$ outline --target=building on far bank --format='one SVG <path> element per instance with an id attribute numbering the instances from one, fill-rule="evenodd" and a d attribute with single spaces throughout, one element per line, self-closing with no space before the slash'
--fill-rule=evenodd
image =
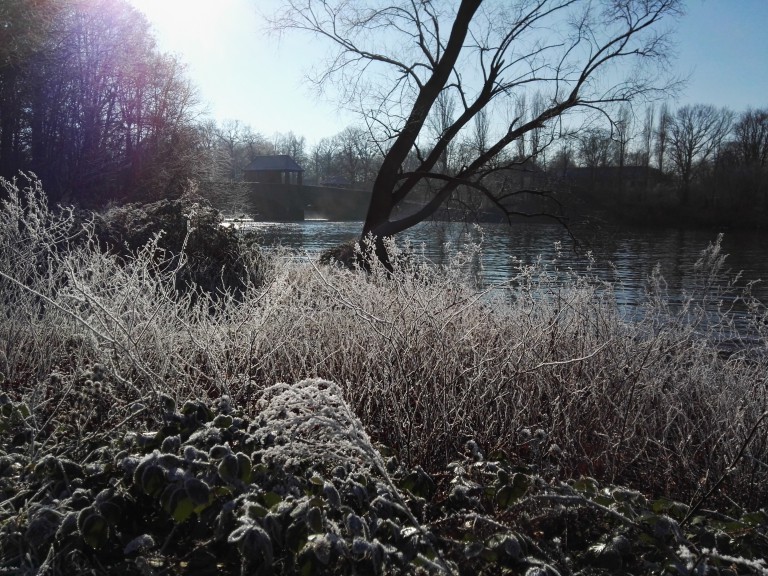
<path id="1" fill-rule="evenodd" d="M 302 185 L 304 170 L 290 155 L 272 155 L 270 156 L 256 156 L 251 163 L 243 169 L 243 178 L 245 182 L 268 184 L 291 184 Z"/>

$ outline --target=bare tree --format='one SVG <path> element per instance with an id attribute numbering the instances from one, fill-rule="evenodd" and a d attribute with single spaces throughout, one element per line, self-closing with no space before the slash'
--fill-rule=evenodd
<path id="1" fill-rule="evenodd" d="M 0 175 L 10 177 L 19 169 L 24 152 L 24 139 L 19 136 L 27 128 L 24 124 L 25 113 L 29 110 L 30 83 L 26 81 L 24 71 L 25 63 L 44 48 L 54 22 L 58 20 L 61 10 L 59 4 L 53 0 L 30 2 L 26 0 L 3 0 L 0 4 Z"/>
<path id="2" fill-rule="evenodd" d="M 655 150 L 657 166 L 660 172 L 664 172 L 664 162 L 669 143 L 669 135 L 670 113 L 666 102 L 662 104 L 659 113 L 659 118 L 657 128 L 655 132 L 656 144 Z"/>
<path id="3" fill-rule="evenodd" d="M 613 137 L 615 152 L 615 165 L 621 170 L 625 166 L 630 143 L 634 136 L 633 133 L 634 124 L 631 110 L 628 106 L 624 105 L 620 107 L 616 120 L 613 123 Z"/>
<path id="4" fill-rule="evenodd" d="M 689 198 L 690 184 L 692 179 L 694 162 L 703 163 L 721 146 L 724 139 L 729 133 L 732 122 L 732 113 L 724 108 L 719 109 L 711 105 L 698 104 L 679 108 L 670 119 L 669 141 L 671 158 L 676 168 L 681 183 L 682 203 L 687 205 Z"/>
<path id="5" fill-rule="evenodd" d="M 335 81 L 347 99 L 352 91 L 364 105 L 362 111 L 386 151 L 373 188 L 371 201 L 362 232 L 382 238 L 396 234 L 432 215 L 461 184 L 476 189 L 509 216 L 508 193 L 497 193 L 484 183 L 497 170 L 514 167 L 513 155 L 503 153 L 522 136 L 562 119 L 573 110 L 593 111 L 668 87 L 670 83 L 647 65 L 664 61 L 671 48 L 660 24 L 681 12 L 681 0 L 458 0 L 451 2 L 432 0 L 400 0 L 353 2 L 346 0 L 284 0 L 282 8 L 272 20 L 275 28 L 307 31 L 328 40 L 337 49 L 326 67 L 313 79 L 322 84 Z M 471 134 L 474 119 L 485 110 L 505 110 L 504 101 L 538 91 L 543 95 L 543 108 L 529 118 L 515 118 L 505 126 L 494 126 L 495 137 L 452 175 L 439 172 L 440 160 L 449 145 Z M 430 142 L 425 125 L 440 95 L 447 92 L 455 97 L 459 109 L 451 126 Z M 426 180 L 434 194 L 419 210 L 400 217 L 395 208 Z M 630 71 L 627 77 L 616 82 L 603 73 L 621 68 Z M 417 150 L 418 165 L 412 170 L 403 167 L 413 149 Z"/>
<path id="6" fill-rule="evenodd" d="M 238 173 L 244 166 L 238 166 L 236 159 L 237 155 L 237 151 L 241 144 L 242 140 L 242 133 L 244 126 L 237 120 L 233 120 L 229 119 L 222 122 L 218 129 L 219 144 L 225 153 L 224 157 L 227 164 L 227 178 L 231 181 L 237 180 Z"/>
<path id="7" fill-rule="evenodd" d="M 570 138 L 564 138 L 560 144 L 559 149 L 554 153 L 549 167 L 552 172 L 559 177 L 565 177 L 570 169 L 575 167 L 574 154 Z"/>
<path id="8" fill-rule="evenodd" d="M 20 170 L 31 170 L 44 180 L 49 197 L 99 205 L 114 198 L 161 196 L 180 192 L 187 180 L 205 172 L 210 166 L 198 161 L 203 150 L 197 137 L 202 133 L 194 126 L 197 109 L 196 93 L 178 59 L 158 51 L 147 19 L 125 0 L 1 0 L 0 5 L 0 175 L 11 177 Z"/>
<path id="9" fill-rule="evenodd" d="M 624 188 L 624 167 L 625 167 L 629 150 L 629 145 L 634 136 L 633 131 L 634 124 L 633 121 L 632 111 L 628 105 L 624 104 L 620 106 L 616 120 L 612 122 L 613 128 L 613 136 L 615 164 L 617 168 L 616 183 L 617 191 L 621 194 Z"/>
<path id="10" fill-rule="evenodd" d="M 291 156 L 295 161 L 301 165 L 305 164 L 308 159 L 306 152 L 306 140 L 304 136 L 297 136 L 294 132 L 290 131 L 287 133 L 277 133 L 274 138 L 274 150 L 275 154 L 285 154 Z"/>
<path id="11" fill-rule="evenodd" d="M 224 178 L 234 181 L 242 180 L 242 170 L 257 156 L 261 155 L 272 154 L 274 150 L 273 144 L 268 142 L 266 138 L 259 133 L 253 132 L 250 126 L 237 120 L 227 119 L 215 128 L 218 138 L 218 148 L 217 153 L 221 154 L 223 164 L 226 168 Z"/>
<path id="12" fill-rule="evenodd" d="M 543 140 L 543 126 L 534 126 L 528 134 L 530 141 L 530 150 L 531 156 L 541 167 L 546 167 L 546 160 L 543 156 L 543 151 L 546 147 L 546 143 Z M 536 118 L 540 117 L 545 109 L 546 102 L 542 93 L 538 90 L 534 96 L 531 111 L 531 117 Z"/>
<path id="13" fill-rule="evenodd" d="M 611 134 L 607 129 L 594 127 L 579 133 L 576 137 L 578 144 L 578 154 L 581 165 L 592 170 L 594 178 L 594 169 L 607 166 L 609 162 L 611 143 Z"/>
<path id="14" fill-rule="evenodd" d="M 484 155 L 488 150 L 490 139 L 490 121 L 487 109 L 483 108 L 474 117 L 474 119 L 472 146 L 474 152 L 479 156 Z"/>
<path id="15" fill-rule="evenodd" d="M 315 184 L 319 185 L 327 178 L 334 175 L 336 170 L 334 158 L 335 153 L 333 139 L 326 137 L 319 140 L 310 153 L 312 161 L 310 170 L 312 171 Z"/>
<path id="16" fill-rule="evenodd" d="M 431 131 L 431 136 L 434 141 L 439 141 L 443 134 L 450 129 L 454 122 L 454 117 L 456 108 L 455 101 L 451 93 L 447 91 L 443 91 L 438 96 L 436 100 L 431 114 L 428 120 L 428 126 Z M 436 165 L 436 169 L 444 174 L 449 174 L 451 170 L 451 162 L 454 152 L 455 144 L 449 143 L 443 151 Z"/>
<path id="17" fill-rule="evenodd" d="M 515 102 L 515 114 L 514 118 L 518 118 L 523 122 L 528 111 L 527 108 L 525 93 Z M 522 135 L 516 142 L 517 152 L 517 159 L 521 160 L 526 158 L 526 135 Z"/>
<path id="18" fill-rule="evenodd" d="M 750 109 L 740 115 L 739 119 L 734 127 L 734 134 L 740 162 L 746 166 L 765 167 L 768 163 L 768 110 L 754 110 Z"/>
<path id="19" fill-rule="evenodd" d="M 379 152 L 371 140 L 370 135 L 365 129 L 358 127 L 348 127 L 333 138 L 335 157 L 335 163 L 337 170 L 351 185 L 358 187 L 369 184 L 375 176 L 376 158 Z"/>
<path id="20" fill-rule="evenodd" d="M 641 146 L 639 149 L 638 163 L 646 168 L 650 167 L 650 162 L 653 144 L 654 122 L 655 113 L 654 106 L 651 104 L 646 107 L 643 117 L 642 129 L 640 133 L 641 141 Z"/>

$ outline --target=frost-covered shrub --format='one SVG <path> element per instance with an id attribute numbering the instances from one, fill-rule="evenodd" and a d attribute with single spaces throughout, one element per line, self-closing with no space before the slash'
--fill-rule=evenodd
<path id="1" fill-rule="evenodd" d="M 257 290 L 269 268 L 268 263 L 249 242 L 220 226 L 217 212 L 186 199 L 152 204 L 146 211 L 136 205 L 114 209 L 104 215 L 76 213 L 70 208 L 49 208 L 38 180 L 30 179 L 24 189 L 15 182 L 1 180 L 6 196 L 0 207 L 0 284 L 4 315 L 0 330 L 0 382 L 28 382 L 30 373 L 42 379 L 58 365 L 77 370 L 87 363 L 100 362 L 116 366 L 115 374 L 124 372 L 120 367 L 129 364 L 147 386 L 156 387 L 168 374 L 167 370 L 154 371 L 156 357 L 168 368 L 168 351 L 176 347 L 169 342 L 199 322 L 194 318 L 225 309 L 230 302 L 242 300 L 247 289 Z M 202 364 L 211 359 L 200 357 Z"/>
<path id="2" fill-rule="evenodd" d="M 242 371 L 255 383 L 274 377 L 288 382 L 312 374 L 343 383 L 348 400 L 373 437 L 392 447 L 410 465 L 419 464 L 429 469 L 444 465 L 472 437 L 486 453 L 500 451 L 519 463 L 535 463 L 557 478 L 585 474 L 691 500 L 702 490 L 701 479 L 709 486 L 729 470 L 744 437 L 765 412 L 766 340 L 764 305 L 752 301 L 754 335 L 735 345 L 734 353 L 725 356 L 717 346 L 722 334 L 734 332 L 727 309 L 713 314 L 704 304 L 743 298 L 735 289 L 707 281 L 718 261 L 706 252 L 699 268 L 700 287 L 681 307 L 671 307 L 657 276 L 649 281 L 648 301 L 627 318 L 617 305 L 611 285 L 558 269 L 556 261 L 520 265 L 518 276 L 508 283 L 478 291 L 473 283 L 476 246 L 466 245 L 449 265 L 439 269 L 409 257 L 401 262 L 394 247 L 390 271 L 372 259 L 368 274 L 314 263 L 285 262 L 259 303 L 258 328 L 249 332 L 249 358 Z M 749 457 L 738 460 L 741 472 L 731 473 L 721 487 L 750 506 L 761 502 L 763 491 L 755 481 L 765 476 L 760 464 L 768 454 L 768 431 L 763 423 L 749 447 Z M 239 388 L 247 399 L 247 387 Z"/>
<path id="3" fill-rule="evenodd" d="M 102 213 L 95 215 L 94 230 L 96 238 L 109 252 L 124 257 L 130 257 L 150 243 L 155 243 L 158 249 L 158 255 L 164 257 L 164 266 L 175 267 L 182 257 L 186 264 L 180 267 L 174 279 L 177 290 L 185 292 L 190 289 L 199 289 L 217 298 L 223 291 L 234 291 L 241 294 L 250 284 L 260 284 L 263 278 L 263 262 L 256 247 L 248 243 L 246 238 L 231 228 L 224 227 L 219 213 L 191 192 L 179 199 L 160 201 L 148 204 L 130 204 L 111 208 Z"/>
<path id="4" fill-rule="evenodd" d="M 567 482 L 547 482 L 534 467 L 513 466 L 507 461 L 484 457 L 473 440 L 467 443 L 466 454 L 432 476 L 418 466 L 410 469 L 372 443 L 333 383 L 316 379 L 269 387 L 259 398 L 260 411 L 246 413 L 226 396 L 211 404 L 189 400 L 180 405 L 164 394 L 148 408 L 158 426 L 142 433 L 119 424 L 100 448 L 57 453 L 58 442 L 45 445 L 45 435 L 26 436 L 13 445 L 5 442 L 14 431 L 34 424 L 27 406 L 0 397 L 0 437 L 5 447 L 0 456 L 0 485 L 5 496 L 0 517 L 0 570 L 17 574 L 123 573 L 312 574 L 471 574 L 601 572 L 691 574 L 727 568 L 733 574 L 766 573 L 765 511 L 743 513 L 731 518 L 666 499 L 650 499 L 637 491 L 584 478 Z"/>
<path id="5" fill-rule="evenodd" d="M 722 256 L 716 243 L 707 249 L 695 272 L 699 281 L 685 302 L 671 304 L 658 274 L 649 279 L 647 301 L 628 318 L 617 305 L 612 285 L 558 268 L 558 261 L 520 264 L 516 279 L 477 291 L 478 244 L 457 245 L 454 259 L 440 268 L 419 258 L 418 250 L 392 243 L 388 268 L 370 258 L 370 246 L 357 250 L 355 260 L 369 258 L 365 269 L 323 265 L 311 258 L 273 256 L 264 284 L 214 299 L 202 293 L 196 297 L 176 291 L 177 266 L 167 266 L 156 237 L 132 255 L 103 254 L 88 226 L 77 232 L 86 238 L 67 243 L 67 225 L 46 208 L 29 211 L 18 201 L 3 213 L 7 252 L 1 272 L 13 302 L 0 323 L 0 366 L 9 398 L 28 405 L 36 421 L 52 427 L 56 444 L 70 438 L 97 440 L 96 421 L 119 423 L 138 414 L 146 430 L 158 427 L 149 407 L 161 393 L 181 403 L 192 398 L 207 403 L 226 395 L 245 410 L 261 411 L 262 393 L 276 381 L 298 382 L 312 376 L 339 383 L 345 401 L 371 438 L 389 447 L 408 470 L 420 465 L 427 474 L 442 470 L 473 442 L 472 456 L 496 454 L 517 466 L 536 466 L 543 477 L 562 481 L 584 475 L 692 503 L 706 493 L 708 505 L 759 507 L 767 497 L 768 430 L 765 423 L 768 334 L 765 306 L 717 279 Z M 753 326 L 750 338 L 732 338 L 727 353 L 717 345 L 734 327 L 727 306 L 744 303 Z M 99 385 L 112 401 L 89 402 L 100 382 L 89 375 L 98 364 L 109 377 Z M 14 267 L 27 252 L 49 264 L 43 274 L 31 265 Z M 454 497 L 474 503 L 475 495 L 457 487 Z"/>
<path id="6" fill-rule="evenodd" d="M 339 395 L 341 390 L 331 383 L 315 380 L 265 391 L 262 411 L 251 419 L 224 397 L 212 406 L 189 400 L 179 408 L 169 396 L 161 396 L 153 409 L 160 428 L 150 432 L 126 432 L 122 426 L 101 449 L 89 452 L 79 462 L 51 452 L 33 462 L 29 455 L 30 438 L 4 458 L 3 481 L 9 488 L 35 494 L 32 498 L 11 498 L 5 502 L 13 512 L 0 527 L 0 547 L 14 553 L 3 556 L 2 569 L 33 572 L 42 567 L 62 574 L 103 566 L 135 572 L 149 565 L 176 573 L 185 564 L 190 547 L 211 549 L 217 572 L 326 573 L 407 573 L 412 562 L 433 565 L 425 554 L 435 556 L 434 546 L 415 523 L 402 494 L 383 471 L 380 455 Z M 29 418 L 29 409 L 4 399 L 1 425 L 9 418 Z M 11 429 L 0 426 L 0 435 Z"/>

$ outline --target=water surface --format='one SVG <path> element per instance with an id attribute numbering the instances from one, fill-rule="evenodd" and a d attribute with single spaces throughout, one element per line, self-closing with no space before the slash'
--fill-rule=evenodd
<path id="1" fill-rule="evenodd" d="M 558 224 L 527 223 L 505 224 L 483 224 L 480 231 L 476 226 L 462 223 L 424 222 L 400 235 L 399 240 L 407 240 L 433 264 L 442 265 L 469 239 L 474 242 L 482 242 L 480 263 L 476 271 L 481 282 L 486 286 L 510 281 L 517 275 L 521 264 L 531 264 L 539 260 L 550 270 L 565 277 L 572 271 L 612 283 L 619 305 L 630 312 L 644 300 L 649 276 L 657 268 L 667 284 L 669 301 L 676 303 L 684 301 L 687 295 L 700 288 L 700 277 L 694 273 L 694 266 L 707 246 L 716 241 L 719 232 L 711 230 L 655 229 L 623 227 L 608 227 L 570 232 Z M 306 221 L 293 223 L 255 222 L 248 227 L 259 234 L 263 246 L 281 245 L 311 255 L 358 237 L 362 222 L 340 222 Z M 722 242 L 722 253 L 726 255 L 723 283 L 739 274 L 738 288 L 753 282 L 752 293 L 764 303 L 768 302 L 768 282 L 760 281 L 768 278 L 768 234 L 756 232 L 725 231 Z M 737 302 L 736 315 L 740 319 L 744 306 Z"/>

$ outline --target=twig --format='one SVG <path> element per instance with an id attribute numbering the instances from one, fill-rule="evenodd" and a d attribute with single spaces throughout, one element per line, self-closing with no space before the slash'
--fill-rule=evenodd
<path id="1" fill-rule="evenodd" d="M 680 523 L 680 526 L 685 525 L 701 507 L 711 495 L 717 491 L 730 473 L 735 470 L 736 465 L 743 456 L 748 446 L 751 442 L 758 430 L 761 424 L 768 416 L 768 410 L 760 416 L 752 427 L 751 430 L 733 461 L 726 469 L 722 475 L 707 493 L 692 507 L 684 518 Z"/>
<path id="2" fill-rule="evenodd" d="M 65 308 L 60 304 L 49 297 L 26 285 L 2 271 L 0 271 L 0 277 L 6 279 L 47 302 L 54 307 L 73 318 L 89 330 L 98 337 L 120 349 L 128 356 L 136 368 L 147 376 L 154 392 L 157 393 L 157 389 L 154 384 L 155 381 L 162 382 L 162 378 L 146 367 L 133 357 L 129 349 L 114 339 L 103 334 L 74 312 Z M 140 390 L 133 385 L 135 392 L 140 393 Z"/>

